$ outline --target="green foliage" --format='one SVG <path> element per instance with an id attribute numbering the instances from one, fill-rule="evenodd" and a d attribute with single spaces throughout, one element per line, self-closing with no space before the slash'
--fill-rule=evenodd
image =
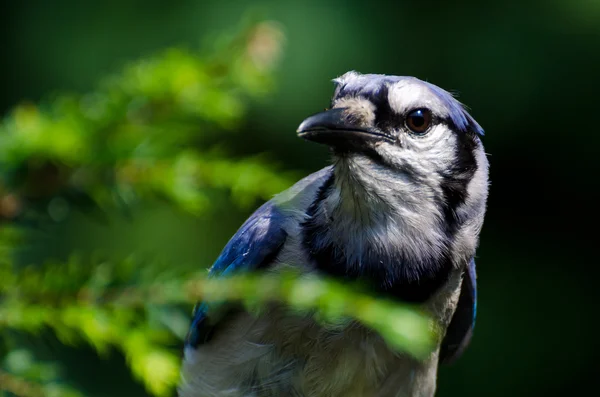
<path id="1" fill-rule="evenodd" d="M 23 350 L 14 350 L 5 356 L 5 367 L 11 372 L 0 371 L 0 396 L 3 389 L 17 396 L 30 397 L 82 397 L 81 393 L 70 387 L 55 381 L 58 375 L 56 366 L 44 363 L 35 362 L 30 352 Z M 37 381 L 36 383 L 24 380 L 24 378 L 33 379 Z"/>
<path id="2" fill-rule="evenodd" d="M 61 95 L 42 105 L 26 104 L 16 107 L 0 125 L 0 167 L 3 171 L 0 187 L 14 193 L 12 207 L 5 209 L 5 216 L 14 217 L 24 199 L 57 196 L 78 197 L 96 205 L 132 205 L 142 197 L 159 196 L 186 210 L 197 213 L 207 210 L 210 203 L 207 195 L 211 189 L 228 189 L 239 203 L 248 205 L 257 198 L 266 199 L 289 184 L 288 175 L 277 172 L 260 156 L 240 159 L 226 156 L 217 149 L 240 122 L 246 110 L 248 99 L 263 94 L 271 86 L 271 72 L 281 50 L 282 33 L 274 23 L 263 23 L 245 30 L 239 37 L 222 45 L 217 54 L 202 57 L 191 51 L 176 48 L 130 64 L 119 74 L 105 79 L 96 90 L 83 96 Z"/>
<path id="3" fill-rule="evenodd" d="M 167 278 L 160 266 L 131 260 L 118 264 L 103 262 L 87 266 L 75 259 L 65 264 L 55 264 L 37 268 L 29 267 L 13 273 L 5 264 L 0 270 L 6 281 L 1 290 L 3 301 L 0 305 L 0 328 L 35 333 L 46 327 L 52 329 L 60 342 L 71 345 L 84 341 L 91 345 L 101 354 L 106 354 L 110 348 L 117 348 L 123 352 L 135 376 L 144 382 L 149 390 L 157 396 L 168 395 L 178 379 L 179 355 L 177 350 L 165 347 L 176 337 L 182 338 L 186 328 L 177 329 L 173 324 L 185 322 L 177 304 L 201 300 L 207 302 L 238 301 L 251 310 L 262 310 L 267 303 L 280 302 L 301 313 L 314 315 L 327 327 L 335 327 L 354 318 L 376 329 L 395 347 L 419 358 L 425 358 L 435 344 L 435 325 L 426 315 L 411 308 L 377 299 L 360 292 L 360 288 L 344 285 L 331 280 L 288 272 L 280 274 L 242 275 L 221 279 L 198 276 L 170 274 Z M 141 275 L 138 269 L 152 269 Z"/>
<path id="4" fill-rule="evenodd" d="M 4 222 L 0 230 L 0 391 L 22 396 L 77 396 L 81 394 L 66 384 L 55 362 L 42 362 L 20 345 L 16 336 L 26 334 L 40 338 L 49 332 L 65 346 L 88 344 L 103 358 L 116 351 L 124 356 L 134 377 L 143 383 L 151 395 L 171 396 L 178 381 L 181 344 L 187 330 L 190 303 L 200 300 L 210 302 L 237 301 L 252 310 L 263 310 L 269 302 L 280 302 L 307 315 L 315 315 L 325 326 L 334 327 L 355 318 L 380 332 L 391 345 L 418 358 L 428 356 L 437 339 L 436 325 L 424 314 L 414 308 L 376 299 L 356 287 L 324 279 L 293 273 L 236 276 L 225 279 L 206 279 L 206 273 L 193 274 L 172 264 L 138 260 L 133 252 L 129 260 L 115 262 L 95 255 L 72 255 L 67 262 L 22 266 L 12 254 L 28 236 L 23 226 L 45 217 L 58 222 L 66 216 L 65 206 L 108 212 L 135 207 L 147 200 L 162 198 L 168 205 L 197 215 L 209 212 L 216 193 L 225 194 L 239 207 L 246 209 L 288 187 L 295 175 L 276 170 L 264 156 L 241 157 L 226 153 L 226 141 L 233 139 L 250 102 L 272 87 L 272 73 L 281 49 L 283 34 L 277 25 L 266 21 L 243 29 L 239 35 L 221 42 L 209 55 L 177 48 L 127 65 L 122 72 L 103 81 L 96 90 L 85 95 L 60 95 L 40 105 L 26 104 L 16 107 L 0 124 L 0 217 Z"/>

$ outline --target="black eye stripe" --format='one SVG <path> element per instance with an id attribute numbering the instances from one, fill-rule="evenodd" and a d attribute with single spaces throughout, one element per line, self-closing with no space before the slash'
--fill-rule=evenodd
<path id="1" fill-rule="evenodd" d="M 388 94 L 389 90 L 387 86 L 383 86 L 378 92 L 377 96 L 368 98 L 375 106 L 375 125 L 382 130 L 392 130 L 397 122 L 398 118 L 397 114 L 391 107 L 388 100 Z"/>
<path id="2" fill-rule="evenodd" d="M 336 87 L 336 94 L 332 99 L 330 107 L 333 107 L 335 100 L 350 96 L 361 98 L 370 101 L 375 106 L 375 118 L 374 123 L 376 127 L 383 131 L 394 131 L 400 129 L 405 129 L 406 116 L 412 111 L 419 108 L 411 108 L 407 111 L 400 114 L 394 111 L 391 107 L 388 101 L 388 94 L 389 90 L 387 86 L 383 86 L 377 91 L 376 95 L 370 94 L 364 94 L 348 92 L 345 85 Z M 431 128 L 441 124 L 445 125 L 451 130 L 456 133 L 465 133 L 455 123 L 451 116 L 441 116 L 432 112 L 431 116 Z"/>

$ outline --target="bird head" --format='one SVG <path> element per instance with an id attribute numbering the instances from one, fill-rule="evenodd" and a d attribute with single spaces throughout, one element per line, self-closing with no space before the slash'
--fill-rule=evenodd
<path id="1" fill-rule="evenodd" d="M 488 187 L 488 163 L 480 138 L 484 131 L 458 100 L 445 90 L 416 78 L 349 72 L 334 80 L 336 86 L 329 110 L 310 116 L 301 123 L 298 129 L 299 136 L 307 140 L 328 145 L 334 153 L 334 180 L 331 187 L 322 194 L 323 202 L 310 221 L 328 232 L 318 235 L 332 237 L 315 239 L 315 246 L 335 245 L 335 241 L 345 241 L 345 247 L 355 247 L 351 251 L 347 248 L 343 255 L 358 268 L 369 257 L 377 258 L 384 254 L 391 258 L 401 258 L 392 263 L 416 262 L 413 268 L 434 268 L 447 259 L 454 263 L 464 263 L 474 254 L 485 211 Z"/>
<path id="2" fill-rule="evenodd" d="M 307 118 L 298 128 L 298 135 L 307 140 L 329 145 L 337 157 L 367 157 L 373 162 L 399 172 L 411 172 L 415 167 L 426 173 L 468 173 L 477 167 L 477 150 L 482 150 L 479 140 L 484 131 L 451 94 L 436 86 L 413 77 L 390 76 L 349 72 L 334 80 L 336 87 L 330 109 Z"/>

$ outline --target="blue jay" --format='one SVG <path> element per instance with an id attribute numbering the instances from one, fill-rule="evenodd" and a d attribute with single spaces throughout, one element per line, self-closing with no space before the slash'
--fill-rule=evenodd
<path id="1" fill-rule="evenodd" d="M 443 340 L 428 358 L 420 361 L 391 349 L 376 332 L 351 320 L 341 327 L 327 328 L 308 315 L 298 315 L 275 305 L 257 316 L 236 307 L 197 305 L 185 346 L 180 397 L 269 397 L 273 396 L 320 397 L 429 397 L 435 394 L 438 362 L 454 360 L 470 341 L 476 310 L 475 252 L 485 213 L 488 190 L 488 163 L 480 138 L 484 131 L 451 94 L 436 86 L 415 78 L 349 72 L 334 80 L 336 87 L 330 109 L 307 118 L 298 128 L 299 137 L 331 147 L 334 164 L 306 177 L 259 208 L 239 229 L 210 269 L 211 277 L 246 271 L 276 271 L 289 265 L 303 272 L 317 272 L 343 280 L 358 280 L 385 297 L 422 305 L 446 330 Z"/>

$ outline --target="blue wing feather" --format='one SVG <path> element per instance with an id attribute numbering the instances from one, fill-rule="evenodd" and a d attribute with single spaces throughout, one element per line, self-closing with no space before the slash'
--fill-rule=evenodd
<path id="1" fill-rule="evenodd" d="M 477 305 L 476 265 L 474 259 L 471 259 L 464 273 L 462 286 L 460 295 L 456 310 L 448 328 L 441 347 L 440 354 L 441 361 L 445 363 L 451 363 L 457 359 L 468 345 L 471 339 L 475 325 Z"/>
<path id="2" fill-rule="evenodd" d="M 254 270 L 269 265 L 277 254 L 285 241 L 287 234 L 282 227 L 283 216 L 273 202 L 267 202 L 258 209 L 240 228 L 227 244 L 209 271 L 209 277 L 221 277 L 236 272 Z M 205 303 L 199 303 L 194 311 L 192 323 L 186 339 L 186 344 L 195 347 L 209 339 L 213 332 L 216 325 L 225 313 L 209 313 L 209 306 Z"/>

